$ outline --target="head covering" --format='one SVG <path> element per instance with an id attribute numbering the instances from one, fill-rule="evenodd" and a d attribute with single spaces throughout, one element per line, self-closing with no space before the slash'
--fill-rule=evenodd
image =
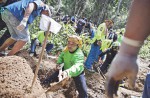
<path id="1" fill-rule="evenodd" d="M 53 15 L 52 14 L 48 5 L 45 5 L 45 9 L 43 10 L 47 10 L 49 12 L 49 16 Z"/>
<path id="2" fill-rule="evenodd" d="M 79 36 L 75 35 L 72 35 L 68 37 L 68 41 L 72 41 L 76 43 L 79 47 L 80 48 L 82 48 L 82 40 Z M 68 47 L 66 46 L 63 51 L 67 51 L 68 49 Z"/>
<path id="3" fill-rule="evenodd" d="M 82 48 L 82 40 L 79 36 L 75 35 L 72 35 L 68 37 L 68 41 L 72 41 L 76 43 L 79 47 L 80 48 Z"/>
<path id="4" fill-rule="evenodd" d="M 109 19 L 106 19 L 105 22 L 112 22 L 110 23 L 114 24 L 113 20 Z"/>
<path id="5" fill-rule="evenodd" d="M 112 46 L 120 46 L 120 44 L 117 40 L 116 42 L 114 42 L 113 41 Z"/>

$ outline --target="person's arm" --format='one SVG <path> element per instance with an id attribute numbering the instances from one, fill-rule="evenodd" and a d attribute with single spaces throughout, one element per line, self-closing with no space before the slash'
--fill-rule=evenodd
<path id="1" fill-rule="evenodd" d="M 109 51 L 110 53 L 110 49 L 107 49 L 107 50 L 103 52 L 98 56 L 101 57 L 108 53 Z"/>
<path id="2" fill-rule="evenodd" d="M 136 60 L 137 60 L 137 56 L 141 47 L 142 46 L 144 41 L 148 36 L 150 33 L 150 18 L 149 20 L 150 12 L 150 8 L 149 3 L 150 5 L 150 0 L 133 0 L 130 11 L 127 23 L 126 30 L 121 46 L 118 53 L 113 60 L 108 72 L 107 77 L 106 86 L 106 93 L 108 97 L 108 98 L 112 98 L 114 93 L 115 94 L 117 95 L 118 85 L 119 87 L 119 81 L 120 81 L 125 77 L 127 77 L 129 80 L 129 87 L 132 88 L 134 87 L 138 71 L 138 66 Z"/>
<path id="3" fill-rule="evenodd" d="M 93 39 L 92 40 L 91 44 L 92 42 L 93 44 L 96 40 L 100 40 L 103 35 L 102 33 L 106 30 L 105 29 L 104 24 L 100 24 L 98 27 Z"/>
<path id="4" fill-rule="evenodd" d="M 150 5 L 149 7 L 150 1 L 148 0 L 134 0 L 132 4 L 129 16 L 127 23 L 125 35 L 125 37 L 129 38 L 134 40 L 143 42 L 148 36 L 150 33 L 150 18 L 149 20 L 150 12 Z"/>
<path id="5" fill-rule="evenodd" d="M 33 11 L 34 10 L 36 9 L 36 4 L 34 3 L 29 3 L 29 4 L 25 11 L 24 18 L 28 19 L 30 15 Z"/>
<path id="6" fill-rule="evenodd" d="M 150 10 L 149 12 L 150 7 L 148 3 L 150 3 L 150 1 L 148 0 L 136 0 L 138 1 L 133 1 L 129 15 L 129 17 L 127 23 L 126 30 L 123 41 L 124 44 L 129 44 L 127 45 L 133 46 L 131 50 L 133 51 L 125 51 L 125 53 L 132 55 L 137 55 L 139 51 L 139 50 L 142 45 L 144 41 L 148 36 L 150 33 L 150 19 L 149 21 Z M 138 49 L 136 48 L 139 47 Z"/>
<path id="7" fill-rule="evenodd" d="M 75 55 L 74 60 L 74 65 L 73 63 L 72 67 L 68 68 L 70 69 L 64 70 L 67 72 L 69 77 L 73 77 L 77 76 L 82 73 L 84 69 L 84 64 L 83 66 L 84 61 L 84 57 L 83 53 L 79 53 Z"/>
<path id="8" fill-rule="evenodd" d="M 64 52 L 61 52 L 61 53 L 58 58 L 57 63 L 57 64 L 61 64 L 64 63 L 64 58 L 63 60 Z"/>
<path id="9" fill-rule="evenodd" d="M 17 30 L 21 31 L 26 27 L 28 19 L 30 15 L 33 11 L 34 10 L 36 9 L 36 4 L 34 3 L 29 3 L 28 7 L 26 8 L 25 13 L 23 19 L 17 27 Z"/>

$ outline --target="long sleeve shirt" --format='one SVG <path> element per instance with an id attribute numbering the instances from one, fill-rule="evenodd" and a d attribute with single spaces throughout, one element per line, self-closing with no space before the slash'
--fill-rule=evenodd
<path id="1" fill-rule="evenodd" d="M 79 47 L 75 52 L 71 53 L 67 50 L 68 51 L 63 51 L 60 55 L 58 59 L 57 64 L 61 64 L 64 63 L 64 71 L 65 69 L 68 73 L 70 77 L 75 77 L 79 75 L 83 72 L 84 68 L 83 61 L 84 63 L 84 56 L 82 51 Z"/>
<path id="2" fill-rule="evenodd" d="M 108 31 L 105 23 L 103 23 L 99 25 L 97 29 L 96 33 L 93 39 L 92 38 L 92 43 L 93 43 L 97 40 L 102 40 L 106 39 L 107 31 Z"/>

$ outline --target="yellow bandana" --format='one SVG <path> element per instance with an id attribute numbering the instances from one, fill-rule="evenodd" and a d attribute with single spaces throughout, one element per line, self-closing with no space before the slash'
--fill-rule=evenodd
<path id="1" fill-rule="evenodd" d="M 79 36 L 75 35 L 72 35 L 68 37 L 68 41 L 74 42 L 80 47 L 78 48 L 82 48 L 82 40 Z M 64 49 L 64 51 L 68 50 L 67 45 Z"/>

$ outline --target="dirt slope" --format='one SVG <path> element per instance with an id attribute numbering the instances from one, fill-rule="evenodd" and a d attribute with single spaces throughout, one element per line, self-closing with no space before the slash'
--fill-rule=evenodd
<path id="1" fill-rule="evenodd" d="M 120 87 L 118 92 L 119 96 L 118 98 L 133 98 L 134 95 L 134 98 L 140 98 L 140 97 L 142 94 L 144 83 L 145 77 L 147 73 L 150 69 L 149 67 L 150 65 L 150 60 L 145 60 L 140 58 L 138 59 L 139 65 L 139 69 L 140 69 L 138 74 L 138 78 L 137 80 L 135 89 L 133 90 L 128 89 L 127 80 L 125 82 L 123 87 Z M 88 90 L 88 94 L 89 98 L 106 98 L 104 84 L 105 84 L 105 80 L 97 73 L 90 73 L 86 71 L 85 73 L 87 82 Z M 75 89 L 74 83 L 71 79 L 67 84 L 69 84 L 63 87 L 61 87 L 56 89 L 56 88 L 51 87 L 51 91 L 46 92 L 47 98 L 77 98 L 78 93 L 76 91 L 76 87 Z M 51 75 L 54 71 L 56 64 L 54 59 L 44 58 L 41 63 L 38 75 L 40 82 L 42 82 L 44 78 Z M 27 72 L 26 76 L 31 77 L 30 75 L 33 75 L 32 71 L 33 70 L 34 73 L 34 69 L 35 70 L 38 59 L 34 57 L 30 57 L 27 51 L 20 51 L 22 52 L 18 53 L 18 56 L 20 56 L 26 59 L 27 61 L 27 66 L 28 64 L 30 65 L 32 69 L 32 70 L 31 70 L 24 70 L 27 71 L 26 74 Z M 20 64 L 21 62 L 17 57 L 17 59 L 13 64 L 13 65 L 16 64 L 15 66 L 21 66 L 17 64 Z M 57 86 L 56 87 L 61 86 L 63 86 L 60 84 Z M 6 62 L 6 60 L 1 60 L 4 62 Z M 20 83 L 21 82 L 16 81 L 16 83 Z M 24 59 L 22 62 L 26 62 Z M 1 74 L 0 72 L 0 78 L 2 75 Z M 19 80 L 22 81 L 26 81 L 24 80 Z M 49 88 L 44 88 L 44 87 L 42 88 L 47 89 Z M 13 84 L 14 86 L 15 84 L 15 83 Z M 12 77 L 14 76 L 9 76 Z M 0 92 L 1 94 L 1 89 Z M 39 97 L 42 98 L 44 97 Z M 12 69 L 11 67 L 10 69 Z M 1 68 L 0 70 L 2 70 Z M 20 89 L 19 90 L 20 92 Z"/>
<path id="2" fill-rule="evenodd" d="M 46 98 L 46 96 L 47 95 L 43 94 L 38 97 L 39 93 L 43 92 L 44 91 L 40 84 L 40 83 L 37 79 L 36 82 L 31 93 L 30 94 L 30 89 L 34 74 L 33 74 L 32 70 L 28 64 L 27 64 L 26 60 L 20 57 L 16 56 L 9 56 L 7 57 L 0 57 L 0 98 L 35 98 L 33 97 L 40 98 Z"/>

